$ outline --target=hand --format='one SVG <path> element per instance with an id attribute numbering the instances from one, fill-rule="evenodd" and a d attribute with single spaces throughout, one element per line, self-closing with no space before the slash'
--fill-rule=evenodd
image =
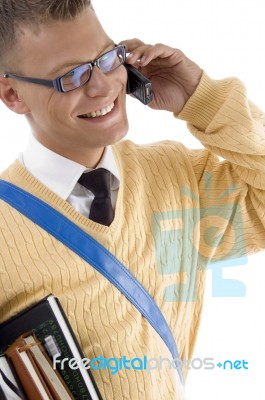
<path id="1" fill-rule="evenodd" d="M 192 61 L 187 58 L 181 51 L 161 44 L 151 45 L 147 45 L 137 39 L 121 41 L 121 43 L 126 45 L 127 52 L 131 53 L 127 58 L 126 63 L 133 65 L 149 79 L 151 80 L 152 84 L 154 97 L 149 106 L 154 109 L 171 111 L 177 114 L 181 111 L 187 101 L 194 92 L 199 82 L 202 75 L 202 69 Z"/>

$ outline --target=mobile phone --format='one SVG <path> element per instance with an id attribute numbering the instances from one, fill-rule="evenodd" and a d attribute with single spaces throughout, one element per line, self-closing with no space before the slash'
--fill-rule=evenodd
<path id="1" fill-rule="evenodd" d="M 153 96 L 152 89 L 152 85 L 149 79 L 148 79 L 134 67 L 133 66 L 128 64 L 124 64 L 124 65 L 127 70 L 128 75 L 127 86 L 127 94 L 129 94 L 136 98 L 144 104 L 146 105 L 150 103 L 152 100 Z"/>

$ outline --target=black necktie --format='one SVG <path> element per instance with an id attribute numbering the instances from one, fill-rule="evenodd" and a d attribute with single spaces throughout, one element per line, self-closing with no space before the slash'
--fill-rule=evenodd
<path id="1" fill-rule="evenodd" d="M 113 220 L 114 214 L 111 202 L 110 193 L 110 172 L 103 168 L 99 168 L 90 172 L 82 174 L 78 181 L 79 183 L 91 191 L 95 196 L 92 202 L 89 217 L 92 220 L 98 223 L 109 226 Z"/>

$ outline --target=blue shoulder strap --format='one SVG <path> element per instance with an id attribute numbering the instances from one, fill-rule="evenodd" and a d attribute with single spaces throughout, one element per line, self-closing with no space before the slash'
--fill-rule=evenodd
<path id="1" fill-rule="evenodd" d="M 107 249 L 67 218 L 49 205 L 31 194 L 12 184 L 0 179 L 0 198 L 2 199 L 48 232 L 85 260 L 120 290 L 126 297 L 141 313 L 158 333 L 161 337 L 169 349 L 175 362 L 179 374 L 180 380 L 183 383 L 182 373 L 179 356 L 175 340 L 167 323 L 159 308 L 152 298 L 140 283 L 119 260 L 112 255 Z"/>

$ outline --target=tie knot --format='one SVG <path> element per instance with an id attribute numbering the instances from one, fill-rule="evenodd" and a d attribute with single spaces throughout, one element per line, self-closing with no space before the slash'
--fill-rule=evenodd
<path id="1" fill-rule="evenodd" d="M 95 197 L 100 198 L 104 198 L 109 197 L 110 193 L 110 172 L 107 170 L 103 168 L 99 168 L 92 171 L 85 173 L 84 172 L 78 181 L 79 183 L 88 189 L 93 193 Z"/>

